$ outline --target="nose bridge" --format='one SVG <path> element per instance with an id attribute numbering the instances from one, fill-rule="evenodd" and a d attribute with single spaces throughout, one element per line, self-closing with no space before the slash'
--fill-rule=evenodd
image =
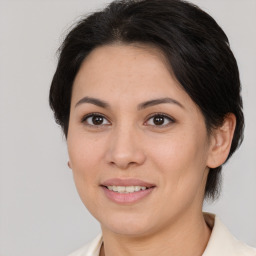
<path id="1" fill-rule="evenodd" d="M 113 164 L 122 169 L 128 168 L 132 164 L 138 165 L 142 164 L 145 160 L 145 154 L 142 146 L 140 142 L 140 130 L 134 125 L 127 123 L 123 123 L 118 125 L 113 129 L 110 140 L 110 146 L 108 152 L 108 161 Z"/>

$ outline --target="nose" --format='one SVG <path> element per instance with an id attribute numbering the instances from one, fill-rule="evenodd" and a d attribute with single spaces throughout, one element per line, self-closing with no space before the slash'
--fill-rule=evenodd
<path id="1" fill-rule="evenodd" d="M 130 129 L 126 127 L 120 128 L 112 132 L 108 149 L 106 155 L 107 162 L 112 165 L 124 170 L 129 168 L 131 166 L 138 166 L 143 164 L 146 160 L 146 156 L 142 146 L 141 139 L 138 130 L 136 133 L 135 129 L 130 128 Z"/>

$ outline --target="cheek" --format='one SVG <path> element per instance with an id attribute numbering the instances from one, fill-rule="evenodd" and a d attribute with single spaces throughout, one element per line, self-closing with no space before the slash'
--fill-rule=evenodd
<path id="1" fill-rule="evenodd" d="M 104 146 L 105 144 L 103 139 L 102 138 L 98 138 L 95 136 L 89 136 L 83 132 L 81 131 L 77 131 L 75 132 L 70 132 L 70 136 L 67 141 L 68 143 L 68 151 L 73 171 L 78 172 L 89 172 L 90 174 L 90 169 L 95 166 L 95 164 L 104 152 Z"/>
<path id="2" fill-rule="evenodd" d="M 101 168 L 99 159 L 103 153 L 103 148 L 102 141 L 93 140 L 87 136 L 78 133 L 72 132 L 69 137 L 67 143 L 68 141 L 68 150 L 70 161 L 71 166 L 73 173 L 74 180 L 79 194 L 83 201 L 87 200 L 86 199 L 86 195 L 92 194 L 90 192 L 95 189 L 98 185 L 99 177 L 99 173 Z"/>
<path id="3" fill-rule="evenodd" d="M 104 156 L 106 141 L 106 135 L 104 138 L 96 139 L 89 136 L 81 135 L 75 134 L 77 135 L 69 138 L 68 145 L 69 155 L 72 166 L 73 176 L 76 188 L 81 199 L 81 200 L 90 213 L 97 219 L 100 221 L 97 217 L 102 215 L 102 209 L 106 208 L 102 205 L 101 194 L 99 191 L 99 183 L 101 179 L 102 173 L 106 170 L 106 166 L 104 166 Z"/>
<path id="4" fill-rule="evenodd" d="M 207 150 L 204 137 L 196 139 L 197 137 L 190 134 L 183 133 L 185 134 L 177 136 L 172 136 L 171 138 L 167 138 L 160 143 L 155 143 L 156 147 L 152 148 L 151 155 L 152 160 L 153 158 L 154 163 L 161 174 L 161 177 L 166 180 L 161 181 L 166 185 L 165 189 L 169 191 L 170 195 L 170 189 L 172 193 L 184 194 L 189 192 L 194 193 L 202 183 L 202 179 L 206 166 L 207 154 Z"/>
<path id="5" fill-rule="evenodd" d="M 206 152 L 205 140 L 200 138 L 197 139 L 196 136 L 192 136 L 185 133 L 181 135 L 179 134 L 172 134 L 171 136 L 167 136 L 157 141 L 151 141 L 151 146 L 149 144 L 148 147 L 151 151 L 150 155 L 152 159 L 153 159 L 160 164 L 164 166 L 163 170 L 169 166 L 170 170 L 182 169 L 187 165 L 191 166 L 201 164 L 203 163 L 205 158 L 204 156 Z"/>

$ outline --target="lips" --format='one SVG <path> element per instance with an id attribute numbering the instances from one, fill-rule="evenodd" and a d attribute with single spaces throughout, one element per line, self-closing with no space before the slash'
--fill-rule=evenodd
<path id="1" fill-rule="evenodd" d="M 137 179 L 120 179 L 114 178 L 116 179 L 111 179 L 104 181 L 101 185 L 102 188 L 107 198 L 114 202 L 118 204 L 131 204 L 141 200 L 142 199 L 148 197 L 152 192 L 156 186 L 154 184 L 150 183 Z"/>
<path id="2" fill-rule="evenodd" d="M 101 185 L 106 187 L 111 186 L 122 186 L 126 187 L 131 186 L 137 186 L 149 188 L 155 187 L 156 185 L 137 179 L 123 179 L 115 178 L 113 179 L 109 179 L 103 182 Z"/>

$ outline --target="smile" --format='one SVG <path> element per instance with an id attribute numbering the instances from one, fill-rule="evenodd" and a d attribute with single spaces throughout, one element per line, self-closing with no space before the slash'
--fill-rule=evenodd
<path id="1" fill-rule="evenodd" d="M 119 193 L 132 193 L 147 189 L 147 187 L 143 186 L 107 186 L 107 188 L 111 191 L 113 191 Z"/>
<path id="2" fill-rule="evenodd" d="M 128 205 L 139 202 L 140 201 L 150 197 L 151 192 L 155 190 L 156 186 L 155 184 L 151 183 L 138 179 L 131 178 L 127 179 L 113 178 L 114 179 L 110 179 L 106 180 L 99 185 L 102 189 L 106 198 L 110 200 L 115 203 L 123 205 Z"/>

